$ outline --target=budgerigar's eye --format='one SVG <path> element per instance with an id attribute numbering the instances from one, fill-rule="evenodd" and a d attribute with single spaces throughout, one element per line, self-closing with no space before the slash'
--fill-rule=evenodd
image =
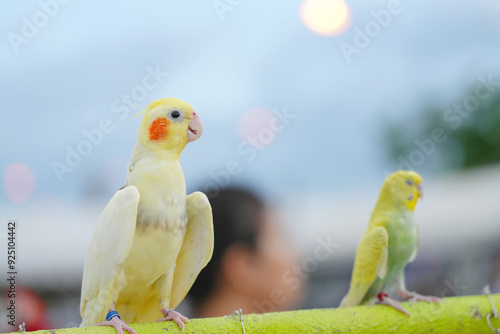
<path id="1" fill-rule="evenodd" d="M 180 112 L 176 110 L 174 110 L 171 114 L 172 118 L 173 118 L 175 119 L 180 117 Z"/>
<path id="2" fill-rule="evenodd" d="M 407 181 L 406 179 L 406 184 L 410 186 L 413 186 L 414 184 L 413 180 L 409 179 Z"/>

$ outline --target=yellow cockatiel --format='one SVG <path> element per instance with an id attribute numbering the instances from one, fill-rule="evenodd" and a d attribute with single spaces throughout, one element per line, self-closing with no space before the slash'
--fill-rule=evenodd
<path id="1" fill-rule="evenodd" d="M 410 298 L 415 301 L 422 300 L 430 302 L 440 302 L 439 298 L 431 296 L 423 296 L 405 289 L 404 269 L 408 262 L 412 262 L 417 255 L 418 243 L 418 229 L 414 217 L 414 211 L 418 198 L 423 196 L 422 177 L 414 171 L 397 171 L 388 176 L 383 185 L 377 202 L 372 214 L 368 228 L 358 246 L 349 291 L 340 304 L 343 307 L 372 303 L 378 298 L 380 303 L 390 306 L 405 314 L 410 315 L 398 302 L 388 297 L 383 290 L 389 285 L 395 283 L 400 296 L 406 299 Z"/>
<path id="2" fill-rule="evenodd" d="M 166 98 L 152 102 L 146 107 L 129 166 L 125 186 L 116 192 L 101 214 L 89 246 L 84 268 L 80 309 L 82 318 L 81 327 L 100 325 L 114 326 L 119 333 L 124 329 L 132 333 L 136 332 L 125 323 L 174 320 L 183 330 L 188 319 L 174 310 L 188 292 L 199 273 L 211 259 L 213 248 L 213 231 L 211 207 L 206 196 L 199 191 L 186 196 L 185 182 L 179 158 L 187 143 L 199 138 L 203 131 L 201 120 L 188 103 L 174 98 Z"/>

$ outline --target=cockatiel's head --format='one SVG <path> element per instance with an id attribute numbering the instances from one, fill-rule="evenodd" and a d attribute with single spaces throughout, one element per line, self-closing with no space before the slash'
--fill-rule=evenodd
<path id="1" fill-rule="evenodd" d="M 422 177 L 417 173 L 413 171 L 407 171 L 401 170 L 393 173 L 387 177 L 381 190 L 381 194 L 387 193 L 392 201 L 398 206 L 402 205 L 407 207 L 409 210 L 413 211 L 419 198 L 423 197 Z"/>
<path id="2" fill-rule="evenodd" d="M 153 150 L 157 150 L 170 151 L 180 155 L 180 154 L 188 142 L 192 142 L 201 137 L 203 126 L 201 120 L 197 114 L 189 104 L 181 100 L 173 98 L 165 98 L 151 102 L 143 111 L 143 117 L 139 134 L 143 144 Z"/>

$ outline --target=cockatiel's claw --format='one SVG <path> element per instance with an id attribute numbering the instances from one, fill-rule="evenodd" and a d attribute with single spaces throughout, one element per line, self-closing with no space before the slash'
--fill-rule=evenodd
<path id="1" fill-rule="evenodd" d="M 399 302 L 395 300 L 390 298 L 385 294 L 382 295 L 377 303 L 380 304 L 389 306 L 402 313 L 408 316 L 410 316 L 410 313 L 403 308 Z"/>
<path id="2" fill-rule="evenodd" d="M 189 319 L 178 312 L 174 310 L 164 310 L 165 317 L 157 320 L 155 321 L 158 322 L 169 321 L 173 320 L 179 327 L 183 332 L 185 327 L 184 323 L 188 323 Z"/>
<path id="3" fill-rule="evenodd" d="M 115 328 L 117 332 L 117 334 L 123 334 L 123 329 L 131 334 L 137 334 L 137 332 L 126 324 L 124 321 L 117 317 L 113 317 L 110 321 L 105 321 L 98 324 L 95 326 L 111 326 Z"/>

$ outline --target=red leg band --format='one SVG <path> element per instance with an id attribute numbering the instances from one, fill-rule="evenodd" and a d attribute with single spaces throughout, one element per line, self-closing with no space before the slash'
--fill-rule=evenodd
<path id="1" fill-rule="evenodd" d="M 389 296 L 388 295 L 388 294 L 384 292 L 382 292 L 378 294 L 377 297 L 380 301 L 383 301 L 384 298 Z"/>

